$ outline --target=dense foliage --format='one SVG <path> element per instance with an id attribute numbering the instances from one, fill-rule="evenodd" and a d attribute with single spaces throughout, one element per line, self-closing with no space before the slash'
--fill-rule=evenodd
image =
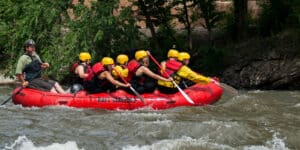
<path id="1" fill-rule="evenodd" d="M 23 43 L 26 39 L 33 38 L 37 44 L 37 50 L 43 59 L 52 65 L 47 74 L 60 78 L 69 73 L 70 65 L 77 60 L 79 52 L 84 51 L 89 51 L 93 57 L 93 61 L 99 61 L 103 55 L 112 56 L 128 48 L 139 46 L 139 34 L 138 30 L 134 25 L 134 20 L 131 16 L 130 9 L 125 9 L 118 17 L 113 15 L 113 11 L 117 4 L 117 1 L 113 1 L 97 2 L 93 3 L 91 9 L 82 4 L 74 5 L 67 1 L 41 1 L 31 0 L 27 1 L 1 1 L 1 12 L 0 29 L 1 47 L 4 51 L 5 56 L 6 72 L 9 76 L 13 74 L 17 58 L 23 53 Z M 72 13 L 68 13 L 68 9 L 73 9 Z"/>
<path id="2" fill-rule="evenodd" d="M 220 22 L 226 23 L 226 15 L 222 15 L 216 10 L 215 0 L 187 0 L 183 1 L 175 0 L 171 1 L 165 0 L 138 0 L 134 1 L 133 5 L 138 7 L 138 13 L 134 12 L 131 6 L 122 9 L 117 16 L 114 12 L 119 5 L 119 0 L 109 0 L 103 1 L 99 0 L 91 3 L 91 7 L 87 7 L 81 0 L 78 4 L 73 4 L 71 0 L 67 1 L 33 0 L 21 1 L 23 0 L 5 0 L 0 2 L 0 58 L 5 60 L 0 64 L 2 69 L 6 75 L 13 76 L 17 59 L 23 52 L 23 42 L 27 39 L 31 38 L 35 40 L 37 44 L 37 50 L 43 60 L 48 62 L 52 65 L 45 74 L 62 80 L 69 72 L 70 65 L 77 60 L 79 52 L 83 51 L 87 51 L 91 53 L 93 62 L 99 61 L 104 56 L 108 56 L 115 57 L 117 54 L 126 52 L 127 50 L 139 48 L 148 49 L 152 50 L 159 60 L 163 59 L 168 49 L 172 47 L 176 47 L 180 50 L 188 51 L 197 57 L 202 58 L 191 62 L 192 67 L 198 68 L 199 66 L 203 70 L 212 70 L 213 73 L 217 73 L 220 69 L 221 63 L 220 61 L 226 51 L 226 47 L 221 47 L 215 44 L 212 34 L 214 29 L 224 27 L 217 24 Z M 258 28 L 258 35 L 267 36 L 278 33 L 290 27 L 299 31 L 300 13 L 299 0 L 266 0 L 261 3 L 262 9 L 258 21 L 253 21 Z M 229 18 L 233 21 L 229 21 L 227 16 L 227 26 L 240 22 L 241 19 L 243 23 L 230 29 L 238 33 L 243 32 L 247 33 L 248 25 L 244 15 L 240 16 L 238 13 L 247 11 L 245 7 L 234 3 L 235 8 L 231 11 L 233 15 Z M 195 24 L 200 19 L 205 20 L 201 22 L 203 28 L 208 30 L 208 40 L 201 45 L 192 34 Z M 142 20 L 146 22 L 146 28 L 150 29 L 151 36 L 143 36 L 135 22 Z M 174 19 L 183 24 L 186 32 L 181 32 L 184 34 L 177 34 L 177 28 L 174 24 Z M 225 36 L 229 35 L 225 33 L 223 39 L 230 39 Z M 176 14 L 170 12 L 173 10 L 177 10 Z M 234 10 L 239 10 L 235 15 Z"/>

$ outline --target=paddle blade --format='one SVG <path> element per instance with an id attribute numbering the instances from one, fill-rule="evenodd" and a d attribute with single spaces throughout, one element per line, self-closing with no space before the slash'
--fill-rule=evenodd
<path id="1" fill-rule="evenodd" d="M 181 89 L 177 83 L 173 80 L 172 83 L 176 86 L 179 91 L 188 102 L 192 104 L 195 104 L 193 100 Z"/>
<path id="2" fill-rule="evenodd" d="M 131 86 L 130 87 L 130 88 L 135 95 L 139 97 L 141 101 L 145 104 L 145 101 L 143 97 Z"/>

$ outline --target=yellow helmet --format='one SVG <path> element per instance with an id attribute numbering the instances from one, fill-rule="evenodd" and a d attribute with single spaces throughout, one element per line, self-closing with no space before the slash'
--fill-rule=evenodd
<path id="1" fill-rule="evenodd" d="M 138 61 L 143 58 L 149 55 L 147 53 L 145 50 L 138 50 L 140 51 L 136 51 L 135 55 L 135 59 Z"/>
<path id="2" fill-rule="evenodd" d="M 89 52 L 81 52 L 79 55 L 79 60 L 84 61 L 90 60 L 91 58 L 91 54 L 90 56 Z"/>
<path id="3" fill-rule="evenodd" d="M 114 64 L 114 60 L 110 57 L 103 57 L 102 62 L 101 60 L 102 65 L 113 65 Z"/>
<path id="4" fill-rule="evenodd" d="M 117 56 L 116 60 L 118 64 L 123 65 L 127 62 L 128 62 L 129 59 L 127 55 L 123 54 L 121 54 Z"/>
<path id="5" fill-rule="evenodd" d="M 179 53 L 178 50 L 174 49 L 170 49 L 168 52 L 167 56 L 168 58 L 172 57 L 173 58 L 177 58 Z"/>
<path id="6" fill-rule="evenodd" d="M 178 56 L 178 60 L 181 61 L 182 61 L 186 59 L 190 59 L 190 57 L 189 53 L 185 52 L 180 52 Z"/>

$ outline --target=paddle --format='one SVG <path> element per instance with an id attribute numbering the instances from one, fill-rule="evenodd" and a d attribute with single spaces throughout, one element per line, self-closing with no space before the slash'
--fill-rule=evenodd
<path id="1" fill-rule="evenodd" d="M 130 85 L 130 87 L 129 87 L 132 92 L 137 96 L 139 97 L 141 101 L 145 104 L 144 98 Z M 125 84 L 129 84 L 128 83 L 120 73 L 120 72 L 115 69 L 114 70 L 123 81 Z"/>
<path id="2" fill-rule="evenodd" d="M 20 93 L 20 92 L 23 88 L 24 87 L 20 87 L 19 90 L 16 90 L 18 91 L 13 94 L 6 100 L 2 103 L 0 104 L 2 105 L 6 104 L 9 100 L 10 101 L 13 96 L 19 93 Z"/>
<path id="3" fill-rule="evenodd" d="M 174 80 L 172 80 L 172 82 L 183 96 L 189 103 L 194 104 L 195 104 L 193 100 L 186 94 Z M 160 69 L 161 70 L 163 70 L 164 72 L 165 73 L 168 75 L 169 78 L 171 76 L 166 72 L 165 72 L 157 61 L 148 50 L 148 54 L 153 61 Z"/>

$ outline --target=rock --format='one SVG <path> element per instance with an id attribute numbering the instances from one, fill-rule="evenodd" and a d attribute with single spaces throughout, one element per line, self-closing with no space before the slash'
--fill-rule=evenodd
<path id="1" fill-rule="evenodd" d="M 276 37 L 271 39 L 266 39 L 262 41 L 255 41 L 247 43 L 242 45 L 236 46 L 236 51 L 240 53 L 234 57 L 235 62 L 231 65 L 225 69 L 221 78 L 223 81 L 237 88 L 254 89 L 282 89 L 291 90 L 289 89 L 300 90 L 300 55 L 298 51 L 297 51 L 300 46 L 299 41 L 297 44 L 297 38 L 295 39 L 288 37 L 284 38 L 280 37 Z M 263 47 L 259 44 L 264 44 L 265 49 L 258 48 L 256 50 L 250 47 Z M 291 38 L 291 40 L 287 40 L 286 38 Z"/>

